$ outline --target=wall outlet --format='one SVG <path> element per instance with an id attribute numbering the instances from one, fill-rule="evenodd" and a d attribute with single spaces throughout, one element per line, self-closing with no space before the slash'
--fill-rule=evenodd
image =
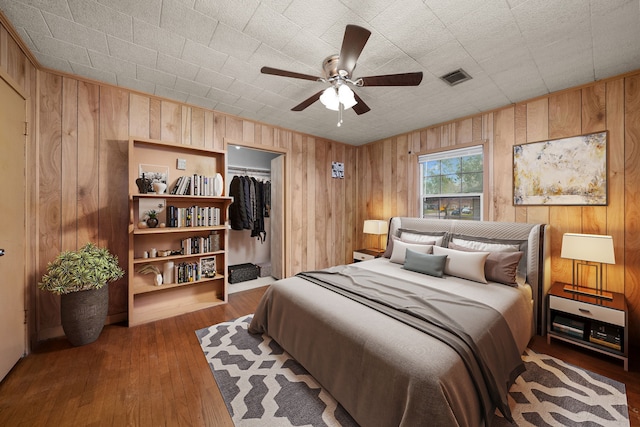
<path id="1" fill-rule="evenodd" d="M 177 160 L 177 164 L 176 168 L 179 170 L 186 170 L 186 159 L 182 159 L 178 158 Z"/>

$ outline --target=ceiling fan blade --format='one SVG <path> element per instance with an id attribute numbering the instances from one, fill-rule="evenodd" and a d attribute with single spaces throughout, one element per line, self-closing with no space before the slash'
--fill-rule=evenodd
<path id="1" fill-rule="evenodd" d="M 322 90 L 313 95 L 302 102 L 291 109 L 293 111 L 301 111 L 305 109 L 318 100 L 322 94 L 324 90 Z"/>
<path id="2" fill-rule="evenodd" d="M 340 54 L 339 59 L 338 70 L 343 70 L 347 72 L 349 76 L 351 75 L 358 59 L 371 34 L 370 30 L 354 25 L 347 25 L 346 27 Z"/>
<path id="3" fill-rule="evenodd" d="M 370 107 L 354 92 L 354 96 L 356 101 L 357 101 L 357 104 L 352 107 L 352 108 L 357 115 L 360 115 L 370 111 Z"/>
<path id="4" fill-rule="evenodd" d="M 264 74 L 269 74 L 274 75 L 294 78 L 303 79 L 314 81 L 324 81 L 320 77 L 299 73 L 268 67 L 261 67 L 261 72 Z"/>
<path id="5" fill-rule="evenodd" d="M 358 86 L 415 86 L 419 85 L 422 80 L 423 74 L 422 72 L 416 72 L 412 73 L 406 73 L 375 76 L 363 77 L 358 79 Z M 361 79 L 362 84 L 359 83 Z"/>

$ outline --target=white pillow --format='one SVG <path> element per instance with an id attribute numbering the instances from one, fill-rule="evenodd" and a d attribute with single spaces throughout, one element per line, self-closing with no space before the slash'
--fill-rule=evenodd
<path id="1" fill-rule="evenodd" d="M 482 283 L 487 283 L 485 276 L 484 267 L 486 259 L 490 253 L 488 252 L 465 252 L 437 246 L 433 246 L 433 255 L 447 255 L 447 257 L 444 269 L 444 273 L 450 275 Z"/>
<path id="2" fill-rule="evenodd" d="M 406 256 L 406 250 L 410 249 L 416 252 L 426 254 L 430 254 L 432 251 L 433 245 L 418 244 L 402 242 L 403 241 L 396 240 L 394 243 L 393 251 L 389 261 L 400 264 L 404 264 Z"/>
<path id="3" fill-rule="evenodd" d="M 441 246 L 444 236 L 437 236 L 425 234 L 412 233 L 403 231 L 400 235 L 401 239 L 406 242 L 427 242 L 434 241 L 436 245 Z"/>
<path id="4" fill-rule="evenodd" d="M 457 238 L 453 238 L 451 241 L 455 244 L 464 247 L 480 251 L 495 252 L 513 252 L 520 251 L 520 248 L 518 244 L 514 244 L 494 243 L 477 241 L 467 240 Z"/>

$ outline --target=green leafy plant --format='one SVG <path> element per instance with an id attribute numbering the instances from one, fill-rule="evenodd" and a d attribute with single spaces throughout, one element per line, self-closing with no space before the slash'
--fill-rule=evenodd
<path id="1" fill-rule="evenodd" d="M 47 272 L 43 275 L 42 280 L 38 285 L 40 289 L 49 291 L 59 294 L 65 294 L 92 289 L 99 289 L 107 283 L 123 277 L 124 271 L 118 266 L 118 258 L 105 248 L 100 248 L 91 243 L 87 243 L 81 248 L 75 251 L 65 251 L 59 254 L 54 261 L 48 263 Z"/>
<path id="2" fill-rule="evenodd" d="M 150 210 L 144 213 L 150 218 L 157 218 L 157 211 L 155 210 Z"/>

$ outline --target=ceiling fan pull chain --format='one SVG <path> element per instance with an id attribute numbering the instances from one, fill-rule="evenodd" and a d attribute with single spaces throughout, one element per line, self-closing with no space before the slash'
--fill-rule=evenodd
<path id="1" fill-rule="evenodd" d="M 343 122 L 343 115 L 344 107 L 342 103 L 340 101 L 339 103 L 339 111 L 338 109 L 339 115 L 339 120 L 337 124 L 337 127 L 341 127 L 341 126 Z"/>

